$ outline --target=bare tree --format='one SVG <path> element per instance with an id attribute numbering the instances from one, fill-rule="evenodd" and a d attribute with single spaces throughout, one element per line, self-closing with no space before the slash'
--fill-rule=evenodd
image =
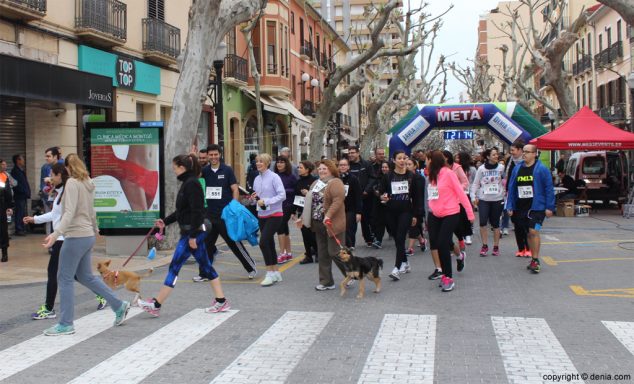
<path id="1" fill-rule="evenodd" d="M 216 53 L 217 47 L 227 33 L 238 24 L 248 20 L 262 8 L 264 0 L 193 0 L 189 14 L 188 34 L 185 49 L 180 58 L 180 75 L 176 88 L 173 101 L 173 107 L 165 134 L 165 169 L 171 169 L 171 161 L 174 156 L 187 152 L 195 140 L 203 103 L 206 97 L 206 91 Z M 165 206 L 171 209 L 175 200 L 177 188 L 176 183 L 165 182 Z"/>
<path id="2" fill-rule="evenodd" d="M 495 80 L 494 76 L 489 73 L 490 67 L 489 63 L 485 60 L 481 58 L 476 58 L 475 60 L 471 60 L 472 66 L 462 67 L 454 62 L 452 62 L 449 66 L 454 76 L 460 83 L 464 85 L 470 102 L 489 102 L 493 100 L 489 92 Z"/>
<path id="3" fill-rule="evenodd" d="M 366 78 L 362 71 L 356 71 L 350 84 L 337 95 L 336 90 L 337 86 L 350 74 L 358 68 L 378 58 L 389 56 L 404 56 L 418 49 L 420 42 L 405 48 L 385 48 L 385 43 L 381 36 L 384 28 L 388 22 L 392 11 L 400 5 L 400 0 L 391 0 L 379 8 L 372 11 L 374 16 L 368 25 L 370 32 L 370 45 L 368 49 L 351 58 L 347 63 L 337 66 L 329 72 L 328 77 L 324 82 L 324 86 L 322 102 L 317 109 L 310 136 L 310 149 L 309 160 L 314 161 L 319 160 L 322 153 L 324 136 L 327 130 L 328 121 L 333 114 L 340 110 L 343 105 L 347 102 L 363 88 L 366 82 Z"/>
<path id="4" fill-rule="evenodd" d="M 630 26 L 634 25 L 634 0 L 596 0 L 599 2 L 615 10 L 626 22 Z"/>

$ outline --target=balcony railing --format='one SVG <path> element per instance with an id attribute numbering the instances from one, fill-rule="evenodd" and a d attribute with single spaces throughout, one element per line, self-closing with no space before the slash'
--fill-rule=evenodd
<path id="1" fill-rule="evenodd" d="M 592 57 L 589 55 L 584 55 L 580 57 L 576 63 L 573 63 L 572 69 L 575 76 L 582 74 L 587 71 L 591 70 L 592 64 Z"/>
<path id="2" fill-rule="evenodd" d="M 267 73 L 270 74 L 277 74 L 277 65 L 273 63 L 268 63 L 267 66 Z"/>
<path id="3" fill-rule="evenodd" d="M 234 54 L 229 54 L 225 57 L 224 72 L 224 77 L 227 78 L 235 78 L 235 79 L 246 83 L 248 79 L 248 64 L 247 60 L 241 57 Z"/>
<path id="4" fill-rule="evenodd" d="M 127 38 L 127 5 L 117 0 L 76 0 L 76 9 L 75 26 L 78 30 L 78 34 L 89 36 L 94 32 L 107 38 L 121 42 L 125 42 Z"/>
<path id="5" fill-rule="evenodd" d="M 301 56 L 305 56 L 307 60 L 313 60 L 313 48 L 312 43 L 308 41 L 304 41 L 304 43 L 300 49 L 300 54 Z"/>
<path id="6" fill-rule="evenodd" d="M 604 107 L 599 110 L 599 116 L 603 119 L 609 122 L 622 120 L 626 119 L 626 103 L 616 103 L 616 104 L 609 106 Z"/>
<path id="7" fill-rule="evenodd" d="M 142 46 L 147 55 L 150 52 L 155 52 L 161 55 L 165 55 L 174 59 L 175 60 L 180 53 L 180 29 L 166 23 L 160 20 L 152 18 L 142 19 L 143 34 L 142 35 Z"/>
<path id="8" fill-rule="evenodd" d="M 611 63 L 615 63 L 618 59 L 623 57 L 623 41 L 618 41 L 602 51 L 594 57 L 595 63 L 598 67 L 605 67 Z"/>
<path id="9" fill-rule="evenodd" d="M 25 20 L 33 20 L 42 18 L 46 15 L 47 7 L 47 0 L 0 0 L 0 14 L 10 17 Z"/>
<path id="10" fill-rule="evenodd" d="M 302 114 L 306 115 L 311 116 L 315 113 L 314 103 L 312 101 L 308 100 L 304 100 L 302 104 Z"/>

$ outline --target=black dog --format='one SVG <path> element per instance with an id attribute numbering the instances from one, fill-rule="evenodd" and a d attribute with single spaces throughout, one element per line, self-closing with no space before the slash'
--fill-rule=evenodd
<path id="1" fill-rule="evenodd" d="M 343 247 L 339 253 L 339 258 L 346 272 L 346 276 L 340 285 L 341 292 L 341 296 L 345 295 L 348 283 L 352 280 L 359 280 L 359 292 L 357 296 L 359 299 L 364 297 L 365 289 L 365 282 L 364 277 L 366 277 L 374 282 L 376 287 L 374 292 L 379 293 L 381 289 L 381 280 L 379 276 L 379 269 L 383 269 L 383 259 L 372 257 L 357 257 L 352 254 L 349 248 Z"/>

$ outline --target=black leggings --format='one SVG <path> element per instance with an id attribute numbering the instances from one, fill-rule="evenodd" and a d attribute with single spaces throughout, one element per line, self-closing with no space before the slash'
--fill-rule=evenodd
<path id="1" fill-rule="evenodd" d="M 292 214 L 292 209 L 287 207 L 284 211 L 283 216 L 278 229 L 277 230 L 277 234 L 280 235 L 288 235 L 290 234 L 289 225 L 289 221 Z"/>
<path id="2" fill-rule="evenodd" d="M 345 242 L 347 247 L 355 247 L 356 241 L 355 241 L 357 229 L 356 214 L 354 211 L 346 211 L 346 237 Z"/>
<path id="3" fill-rule="evenodd" d="M 450 248 L 452 241 L 452 236 L 460 219 L 460 213 L 447 216 L 441 218 L 437 217 L 432 214 L 428 214 L 428 228 L 430 240 L 430 248 L 439 250 L 438 251 L 442 270 L 444 275 L 452 279 L 452 268 Z"/>
<path id="4" fill-rule="evenodd" d="M 405 243 L 408 231 L 411 226 L 412 218 L 412 211 L 408 211 L 392 210 L 386 209 L 386 216 L 388 227 L 392 229 L 394 235 L 394 239 L 396 247 L 396 252 L 395 267 L 400 268 L 403 262 L 407 262 L 407 258 L 405 254 Z"/>
<path id="5" fill-rule="evenodd" d="M 526 216 L 526 213 L 515 211 L 511 217 L 511 221 L 513 222 L 514 226 L 514 231 L 516 239 L 517 246 L 519 251 L 523 251 L 525 249 L 529 249 L 528 241 L 529 225 L 529 220 Z"/>
<path id="6" fill-rule="evenodd" d="M 266 266 L 272 266 L 277 265 L 277 253 L 276 253 L 274 236 L 280 226 L 283 217 L 277 217 L 259 218 L 259 225 L 261 234 L 259 246 L 261 250 Z"/>
<path id="7" fill-rule="evenodd" d="M 306 257 L 312 258 L 313 257 L 317 258 L 317 245 L 314 232 L 309 228 L 302 226 L 301 230 L 302 238 L 306 255 Z"/>
<path id="8" fill-rule="evenodd" d="M 48 310 L 53 310 L 58 287 L 57 281 L 57 277 L 59 262 L 59 257 L 61 248 L 63 244 L 63 240 L 58 240 L 53 244 L 51 255 L 49 261 L 47 270 L 48 278 L 46 289 L 46 299 L 45 304 Z"/>

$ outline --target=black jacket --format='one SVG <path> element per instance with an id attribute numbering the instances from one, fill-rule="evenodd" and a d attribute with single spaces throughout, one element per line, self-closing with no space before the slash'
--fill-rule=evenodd
<path id="1" fill-rule="evenodd" d="M 246 187 L 247 191 L 251 193 L 254 192 L 253 188 L 253 184 L 255 179 L 259 174 L 259 173 L 256 167 L 255 161 L 252 161 L 249 166 L 247 170 L 246 181 Z"/>
<path id="2" fill-rule="evenodd" d="M 318 178 L 311 174 L 310 174 L 307 176 L 300 176 L 296 184 L 294 194 L 302 196 L 301 190 L 305 189 L 310 191 L 310 185 Z M 292 213 L 300 215 L 303 211 L 302 207 L 293 204 L 292 209 Z"/>
<path id="3" fill-rule="evenodd" d="M 16 165 L 15 165 L 10 173 L 13 178 L 18 182 L 17 186 L 13 188 L 14 199 L 19 200 L 25 200 L 31 198 L 31 192 L 27 177 L 25 172 Z"/>
<path id="4" fill-rule="evenodd" d="M 8 223 L 7 221 L 6 210 L 14 207 L 12 196 L 11 187 L 7 184 L 9 184 L 9 180 L 7 179 L 5 188 L 0 188 L 0 248 L 6 248 L 9 246 Z"/>
<path id="5" fill-rule="evenodd" d="M 348 192 L 345 198 L 345 209 L 347 213 L 351 211 L 357 214 L 362 214 L 362 193 L 358 179 L 354 176 L 348 173 L 340 177 L 344 185 L 348 187 Z"/>
<path id="6" fill-rule="evenodd" d="M 188 235 L 191 238 L 195 238 L 200 234 L 205 215 L 204 200 L 204 194 L 200 183 L 196 175 L 191 172 L 185 172 L 177 177 L 182 183 L 178 192 L 176 200 L 176 211 L 164 219 L 165 224 L 169 225 L 177 221 L 180 227 L 182 236 Z"/>
<path id="7" fill-rule="evenodd" d="M 375 174 L 371 165 L 368 161 L 361 159 L 360 158 L 359 162 L 350 162 L 350 169 L 349 173 L 357 178 L 359 182 L 360 186 L 362 192 L 366 192 L 369 196 L 372 192 L 372 189 L 375 182 Z"/>
<path id="8" fill-rule="evenodd" d="M 424 206 L 423 202 L 424 194 L 424 182 L 422 177 L 418 177 L 413 173 L 407 170 L 404 175 L 399 174 L 392 170 L 388 174 L 384 175 L 378 184 L 378 189 L 379 197 L 385 193 L 390 197 L 386 205 L 387 208 L 397 211 L 410 210 L 414 217 L 421 217 L 424 213 Z M 395 196 L 392 195 L 392 181 L 408 181 L 408 193 Z"/>

